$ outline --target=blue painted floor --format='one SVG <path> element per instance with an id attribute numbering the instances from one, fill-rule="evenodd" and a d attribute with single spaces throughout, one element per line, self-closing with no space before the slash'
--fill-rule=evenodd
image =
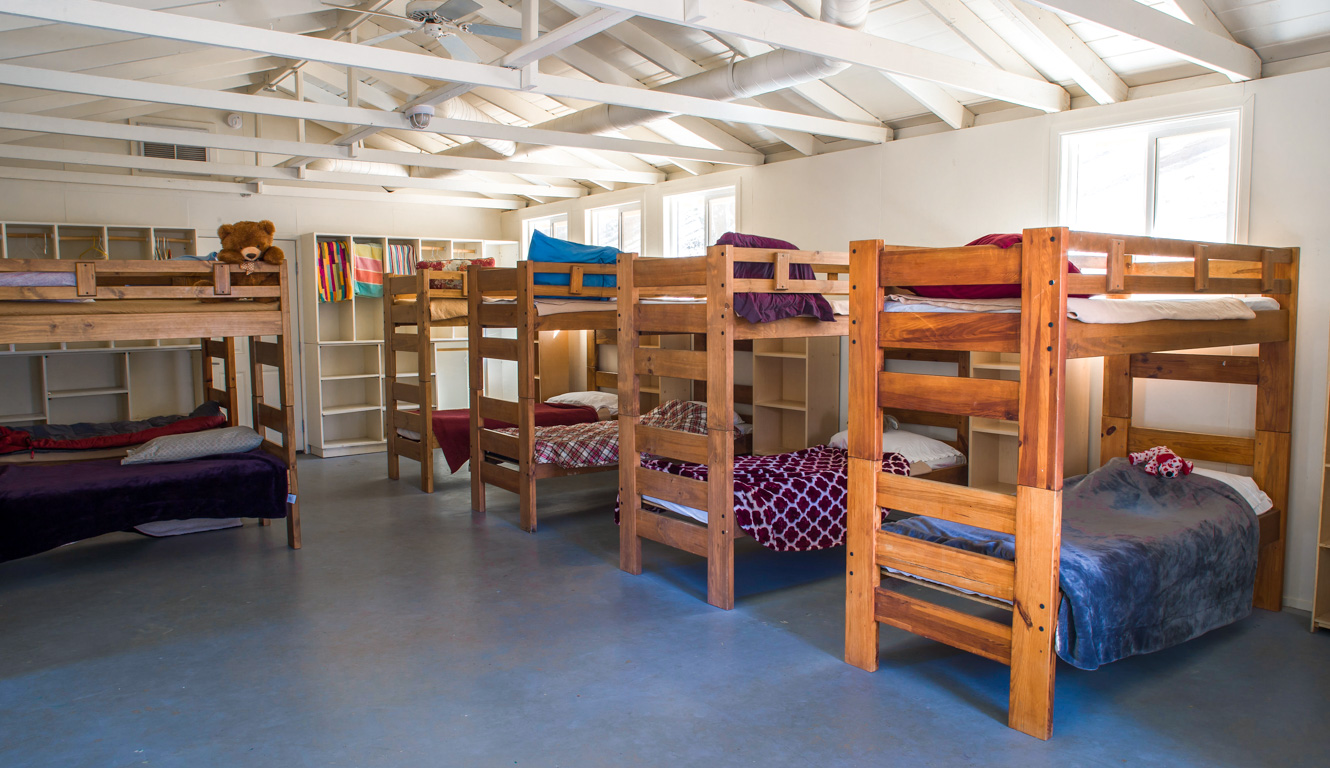
<path id="1" fill-rule="evenodd" d="M 1330 633 L 1308 634 L 1305 614 L 1266 612 L 1167 652 L 1119 662 L 1092 673 L 1059 667 L 1055 737 L 1045 744 L 1005 728 L 1006 668 L 884 627 L 881 669 L 872 675 L 842 663 L 842 552 L 779 555 L 746 545 L 738 557 L 739 607 L 726 613 L 705 605 L 702 561 L 647 543 L 645 575 L 635 578 L 618 571 L 612 474 L 549 481 L 538 535 L 518 530 L 515 497 L 493 490 L 488 516 L 470 513 L 466 475 L 445 478 L 432 497 L 414 488 L 414 466 L 398 484 L 383 478 L 384 458 L 375 456 L 301 462 L 305 549 L 288 551 L 281 526 L 233 530 L 158 541 L 121 533 L 0 566 L 0 767 L 114 768 L 120 766 L 885 766 L 1324 766 L 1330 763 Z"/>

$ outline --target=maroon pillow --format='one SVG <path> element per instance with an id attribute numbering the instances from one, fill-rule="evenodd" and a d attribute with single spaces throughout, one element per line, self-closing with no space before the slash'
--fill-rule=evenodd
<path id="1" fill-rule="evenodd" d="M 910 287 L 919 297 L 946 299 L 975 299 L 1020 298 L 1020 284 L 973 284 L 968 285 L 916 286 Z M 966 246 L 994 245 L 1004 250 L 1022 242 L 1022 235 L 1018 233 L 986 235 L 966 244 Z M 1080 274 L 1080 269 L 1068 260 L 1068 274 Z M 1067 294 L 1072 298 L 1088 298 L 1090 294 Z"/>

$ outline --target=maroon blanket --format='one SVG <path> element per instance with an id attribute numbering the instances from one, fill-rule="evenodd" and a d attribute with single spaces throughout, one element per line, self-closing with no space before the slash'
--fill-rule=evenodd
<path id="1" fill-rule="evenodd" d="M 435 411 L 432 416 L 433 431 L 451 471 L 456 472 L 470 459 L 470 411 L 465 409 Z M 555 403 L 538 403 L 535 407 L 535 423 L 536 427 L 586 423 L 598 421 L 596 409 L 587 406 Z M 497 429 L 516 426 L 496 419 L 485 419 L 485 428 Z"/>
<path id="2" fill-rule="evenodd" d="M 846 534 L 845 522 L 847 506 L 848 454 L 845 450 L 828 446 L 817 446 L 794 452 L 767 456 L 741 456 L 734 459 L 734 516 L 740 527 L 766 548 L 778 551 L 811 551 L 844 545 Z M 644 467 L 705 481 L 708 474 L 706 465 L 675 462 L 660 458 L 643 460 Z M 909 462 L 900 454 L 888 453 L 883 455 L 883 472 L 909 476 Z"/>

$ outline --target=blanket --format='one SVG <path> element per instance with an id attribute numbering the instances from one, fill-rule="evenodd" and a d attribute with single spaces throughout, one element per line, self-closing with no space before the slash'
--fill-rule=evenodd
<path id="1" fill-rule="evenodd" d="M 435 411 L 432 415 L 432 428 L 450 470 L 455 473 L 470 459 L 470 411 L 465 409 Z M 596 410 L 587 406 L 550 403 L 538 403 L 535 407 L 535 423 L 537 427 L 596 422 L 597 418 Z M 485 419 L 485 428 L 492 429 L 511 427 L 508 423 L 495 419 Z"/>
<path id="2" fill-rule="evenodd" d="M 261 450 L 247 453 L 226 454 L 165 464 L 121 465 L 118 459 L 90 461 L 78 465 L 0 466 L 0 562 L 23 557 L 77 541 L 155 521 L 200 518 L 224 518 L 246 517 L 283 518 L 286 514 L 287 475 L 284 463 Z"/>
<path id="3" fill-rule="evenodd" d="M 94 423 L 86 422 L 71 424 L 44 424 L 12 428 L 0 427 L 0 454 L 22 451 L 75 451 L 120 448 L 142 444 L 157 437 L 201 431 L 222 426 L 226 423 L 226 417 L 222 415 L 220 404 L 210 401 L 200 406 L 188 415 L 165 415 L 142 420 Z"/>
<path id="4" fill-rule="evenodd" d="M 845 544 L 846 534 L 848 453 L 843 449 L 823 445 L 788 453 L 764 456 L 739 456 L 734 460 L 734 517 L 739 527 L 765 547 L 775 551 L 815 551 Z M 677 462 L 661 458 L 648 458 L 641 463 L 643 467 L 704 481 L 709 477 L 707 465 Z M 909 477 L 909 462 L 899 453 L 883 454 L 883 471 Z"/>
<path id="5" fill-rule="evenodd" d="M 1256 571 L 1259 534 L 1256 514 L 1237 491 L 1220 481 L 1197 474 L 1168 479 L 1149 475 L 1117 457 L 1097 471 L 1067 480 L 1064 487 L 1060 582 L 1063 598 L 1059 609 L 1056 648 L 1058 655 L 1073 666 L 1089 670 L 1128 656 L 1162 650 L 1241 619 L 1250 613 Z M 887 524 L 884 530 L 1013 561 L 1012 536 L 921 516 Z"/>

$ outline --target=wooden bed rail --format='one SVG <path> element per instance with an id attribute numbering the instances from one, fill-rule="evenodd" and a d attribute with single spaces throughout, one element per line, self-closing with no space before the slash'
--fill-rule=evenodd
<path id="1" fill-rule="evenodd" d="M 1281 599 L 1284 524 L 1287 490 L 1293 347 L 1295 340 L 1298 250 L 1070 232 L 1062 227 L 1024 230 L 1022 244 L 1005 250 L 990 246 L 933 249 L 889 248 L 877 240 L 851 243 L 849 502 L 846 599 L 846 661 L 871 671 L 877 667 L 879 625 L 885 623 L 1010 665 L 1009 726 L 1042 739 L 1051 737 L 1063 478 L 1066 359 L 1106 355 L 1101 453 L 1103 460 L 1164 443 L 1190 459 L 1252 465 L 1253 476 L 1275 503 L 1276 514 L 1261 516 L 1262 539 L 1254 603 L 1277 610 Z M 942 427 L 948 419 L 983 416 L 1016 421 L 1019 439 L 1015 496 L 882 473 L 878 441 L 884 413 L 900 413 Z M 1256 436 L 1206 435 L 1132 424 L 1132 383 L 1141 378 L 1245 384 L 1257 387 Z M 1092 325 L 1067 320 L 1067 293 L 1263 293 L 1281 305 L 1250 320 Z M 1022 301 L 1020 314 L 883 312 L 885 293 L 896 285 L 1019 284 Z M 883 508 L 986 528 L 1014 536 L 1014 563 L 885 533 L 879 523 Z M 886 359 L 940 360 L 968 351 L 1018 352 L 1021 357 L 1019 381 L 957 379 L 885 371 Z M 1011 602 L 1011 624 L 1000 624 L 882 587 L 883 567 L 942 586 Z M 1170 352 L 1166 350 L 1259 343 L 1257 357 Z M 1066 274 L 1071 252 L 1090 254 L 1075 260 L 1104 274 Z"/>
<path id="2" fill-rule="evenodd" d="M 0 272 L 68 273 L 73 275 L 75 285 L 44 287 L 0 287 L 0 300 L 40 300 L 57 301 L 135 299 L 167 299 L 276 298 L 282 295 L 281 286 L 241 286 L 232 284 L 233 276 L 245 274 L 247 270 L 256 273 L 286 275 L 281 266 L 262 263 L 242 265 L 212 262 L 149 260 L 66 261 L 9 259 L 0 261 Z M 172 285 L 173 281 L 189 284 Z"/>
<path id="3" fill-rule="evenodd" d="M 706 256 L 678 258 L 635 258 L 635 283 L 640 297 L 646 298 L 660 296 L 685 297 L 706 297 L 708 262 L 727 252 L 732 263 L 773 264 L 773 277 L 765 279 L 734 279 L 733 292 L 848 294 L 848 282 L 837 278 L 848 272 L 848 254 L 839 252 L 808 251 L 711 246 Z M 791 268 L 797 265 L 810 265 L 815 275 L 822 274 L 826 279 L 795 279 Z"/>

